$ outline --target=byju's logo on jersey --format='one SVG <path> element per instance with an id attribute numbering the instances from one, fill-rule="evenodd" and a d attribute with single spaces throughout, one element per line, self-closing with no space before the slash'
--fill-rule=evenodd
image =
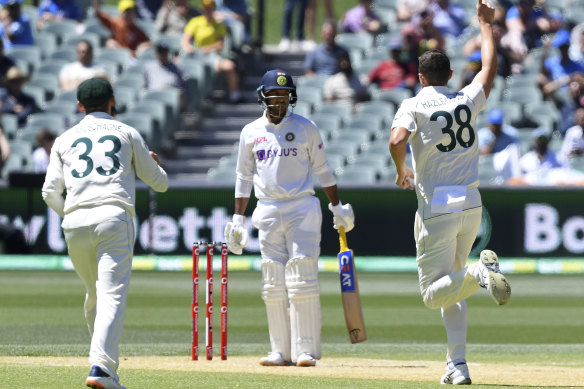
<path id="1" fill-rule="evenodd" d="M 273 150 L 269 149 L 265 150 L 264 149 L 256 151 L 257 156 L 259 161 L 263 161 L 271 158 L 282 157 L 297 156 L 297 148 L 288 148 L 284 149 L 277 149 Z"/>

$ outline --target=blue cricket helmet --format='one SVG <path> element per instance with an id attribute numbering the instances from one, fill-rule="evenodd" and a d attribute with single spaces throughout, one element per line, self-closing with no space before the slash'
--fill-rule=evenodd
<path id="1" fill-rule="evenodd" d="M 278 89 L 289 90 L 291 95 L 290 102 L 291 106 L 295 104 L 297 100 L 296 89 L 291 75 L 285 71 L 280 69 L 273 69 L 267 71 L 262 77 L 260 84 L 257 90 L 259 102 L 262 103 L 265 98 L 264 92 L 271 90 Z"/>

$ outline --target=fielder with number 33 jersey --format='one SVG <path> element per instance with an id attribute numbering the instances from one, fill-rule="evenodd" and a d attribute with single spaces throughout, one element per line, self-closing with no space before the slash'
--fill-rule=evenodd
<path id="1" fill-rule="evenodd" d="M 111 113 L 115 103 L 112 86 L 105 79 L 93 78 L 82 83 L 77 90 L 78 108 L 87 114 L 80 123 L 66 131 L 56 139 L 51 151 L 49 164 L 42 190 L 43 199 L 63 220 L 62 225 L 69 254 L 76 271 L 86 287 L 85 316 L 91 337 L 89 361 L 92 367 L 85 384 L 92 388 L 124 388 L 119 383 L 117 371 L 119 363 L 119 343 L 122 330 L 130 279 L 135 236 L 133 219 L 135 215 L 135 183 L 136 175 L 157 192 L 167 191 L 168 183 L 167 173 L 159 166 L 158 156 L 149 150 L 137 130 L 113 119 Z M 62 195 L 66 189 L 66 200 Z"/>
<path id="2" fill-rule="evenodd" d="M 320 204 L 313 187 L 313 174 L 317 175 L 329 202 L 329 208 L 333 212 L 335 229 L 343 226 L 348 232 L 354 227 L 354 216 L 350 204 L 343 205 L 339 200 L 336 181 L 329 166 L 318 128 L 312 121 L 288 111 L 288 106 L 296 103 L 296 89 L 290 75 L 283 70 L 275 69 L 265 73 L 257 90 L 259 101 L 265 110 L 262 116 L 243 128 L 240 137 L 235 194 L 235 213 L 225 229 L 225 239 L 231 251 L 240 255 L 248 240 L 244 214 L 253 187 L 258 203 L 252 215 L 252 223 L 259 231 L 259 240 L 262 259 L 262 297 L 265 303 L 272 351 L 260 360 L 262 366 L 279 366 L 293 364 L 300 366 L 314 366 L 321 355 L 320 335 L 321 325 L 320 293 L 318 279 L 318 258 L 320 254 L 321 224 L 322 216 Z"/>
<path id="3" fill-rule="evenodd" d="M 481 223 L 482 203 L 478 188 L 478 141 L 475 122 L 477 116 L 485 107 L 497 71 L 497 60 L 492 31 L 494 8 L 479 0 L 476 7 L 482 38 L 482 68 L 471 84 L 457 92 L 450 91 L 447 85 L 452 75 L 449 58 L 439 50 L 428 51 L 419 57 L 419 77 L 422 88 L 417 96 L 403 101 L 394 118 L 389 144 L 390 152 L 397 169 L 396 184 L 405 189 L 416 189 L 418 207 L 415 218 L 415 236 L 420 289 L 425 305 L 433 309 L 441 309 L 448 340 L 446 373 L 441 380 L 441 384 L 471 384 L 466 359 L 467 309 L 465 300 L 484 286 L 498 305 L 506 304 L 510 297 L 510 285 L 500 272 L 497 255 L 489 250 L 482 251 L 478 262 L 465 266 Z M 411 147 L 414 175 L 405 162 L 408 141 Z"/>

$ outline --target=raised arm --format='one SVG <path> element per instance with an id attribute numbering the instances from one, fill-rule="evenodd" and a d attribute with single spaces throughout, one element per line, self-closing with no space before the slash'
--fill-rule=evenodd
<path id="1" fill-rule="evenodd" d="M 472 82 L 482 83 L 486 97 L 489 96 L 497 71 L 497 56 L 493 37 L 492 24 L 495 14 L 495 9 L 483 0 L 478 0 L 477 5 L 477 16 L 480 24 L 481 40 L 481 51 L 482 65 L 481 69 Z"/>

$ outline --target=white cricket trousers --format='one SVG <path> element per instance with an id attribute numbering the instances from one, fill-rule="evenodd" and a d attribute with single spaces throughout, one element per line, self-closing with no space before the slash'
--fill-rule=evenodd
<path id="1" fill-rule="evenodd" d="M 118 219 L 107 220 L 91 226 L 67 229 L 63 229 L 68 247 L 68 251 L 76 272 L 83 282 L 86 289 L 86 296 L 84 308 L 89 331 L 92 336 L 89 359 L 89 364 L 98 366 L 111 376 L 117 378 L 117 371 L 119 364 L 119 345 L 127 302 L 132 263 L 134 236 L 134 226 L 130 213 L 126 212 Z"/>
<path id="2" fill-rule="evenodd" d="M 479 229 L 482 216 L 482 206 L 461 212 L 441 215 L 424 220 L 420 210 L 416 213 L 415 224 L 415 235 L 417 250 L 417 259 L 420 289 L 425 306 L 435 309 L 440 308 L 448 339 L 447 361 L 452 363 L 465 358 L 465 353 L 467 329 L 467 311 L 465 299 L 477 292 L 480 288 L 475 276 L 469 273 L 466 263 Z"/>

